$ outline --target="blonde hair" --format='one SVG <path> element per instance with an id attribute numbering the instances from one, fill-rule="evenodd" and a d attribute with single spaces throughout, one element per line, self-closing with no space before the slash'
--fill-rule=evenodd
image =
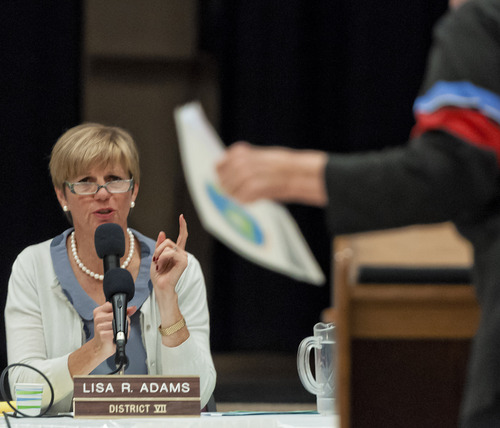
<path id="1" fill-rule="evenodd" d="M 134 179 L 135 183 L 139 184 L 140 178 L 139 156 L 136 145 L 131 135 L 122 128 L 102 125 L 97 123 L 85 123 L 69 129 L 58 139 L 52 150 L 49 166 L 53 184 L 56 188 L 63 189 L 64 182 L 85 173 L 91 168 L 117 164 L 121 165 Z"/>

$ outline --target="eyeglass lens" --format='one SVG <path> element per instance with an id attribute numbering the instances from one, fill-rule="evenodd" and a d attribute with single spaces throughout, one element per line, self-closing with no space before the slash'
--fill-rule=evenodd
<path id="1" fill-rule="evenodd" d="M 80 194 L 93 194 L 97 193 L 100 188 L 103 187 L 110 193 L 122 193 L 127 192 L 130 188 L 131 184 L 131 180 L 113 180 L 102 185 L 92 182 L 81 182 L 73 183 L 72 186 L 75 193 Z"/>

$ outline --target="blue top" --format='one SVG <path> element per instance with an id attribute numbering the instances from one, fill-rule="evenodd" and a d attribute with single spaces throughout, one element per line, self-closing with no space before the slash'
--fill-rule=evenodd
<path id="1" fill-rule="evenodd" d="M 137 310 L 131 318 L 130 333 L 126 348 L 126 353 L 129 358 L 129 365 L 126 370 L 126 374 L 147 374 L 146 353 L 143 343 L 140 324 L 140 308 L 152 291 L 152 284 L 150 280 L 150 266 L 155 242 L 136 231 L 131 230 L 140 243 L 141 259 L 139 273 L 135 283 L 135 293 L 133 299 L 129 302 L 129 306 L 137 305 Z M 75 229 L 71 228 L 66 230 L 52 240 L 50 250 L 54 269 L 63 290 L 69 300 L 82 319 L 87 342 L 94 337 L 93 310 L 99 306 L 83 289 L 77 280 L 71 267 L 66 246 L 67 237 Z M 115 356 L 113 355 L 93 370 L 91 374 L 108 374 L 116 369 L 114 361 Z"/>

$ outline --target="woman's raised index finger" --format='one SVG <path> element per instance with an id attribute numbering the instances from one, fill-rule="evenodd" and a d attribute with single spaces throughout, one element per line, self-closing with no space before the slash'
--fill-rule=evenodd
<path id="1" fill-rule="evenodd" d="M 182 213 L 179 217 L 179 235 L 176 242 L 177 247 L 181 248 L 183 251 L 185 248 L 188 236 L 187 223 Z"/>

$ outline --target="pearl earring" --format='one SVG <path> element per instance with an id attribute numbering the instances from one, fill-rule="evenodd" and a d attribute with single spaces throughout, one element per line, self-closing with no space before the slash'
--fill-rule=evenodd
<path id="1" fill-rule="evenodd" d="M 64 204 L 63 209 L 64 212 L 68 212 L 69 210 L 67 205 L 65 205 Z"/>
<path id="2" fill-rule="evenodd" d="M 130 205 L 131 208 L 134 208 L 135 207 L 135 203 L 133 200 Z"/>

